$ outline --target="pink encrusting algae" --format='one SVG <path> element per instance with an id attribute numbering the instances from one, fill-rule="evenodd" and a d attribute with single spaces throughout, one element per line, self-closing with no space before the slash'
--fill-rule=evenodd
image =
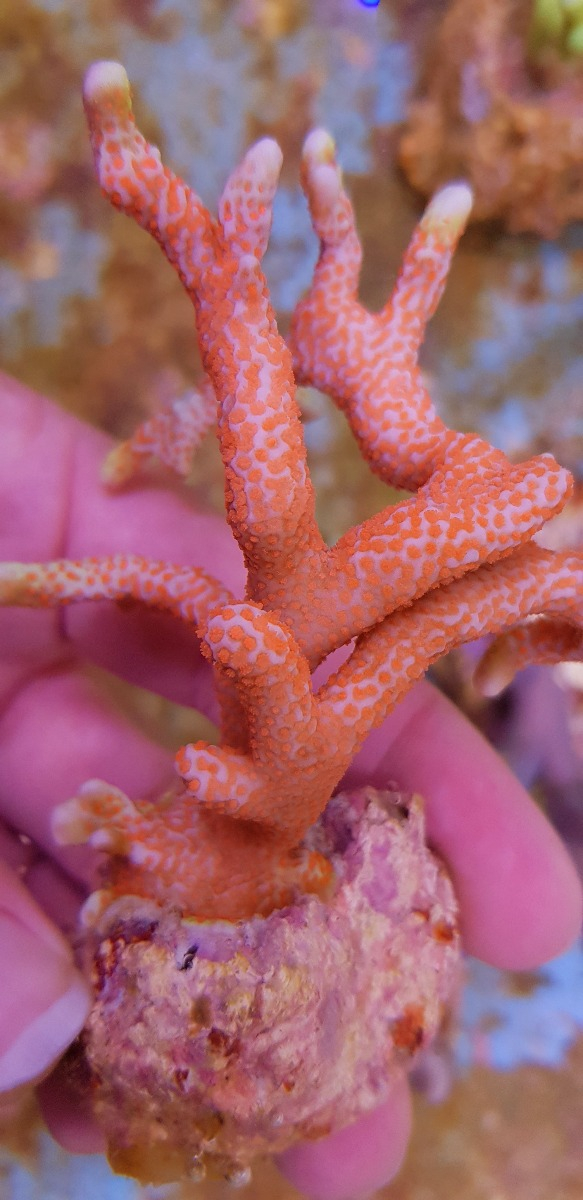
<path id="1" fill-rule="evenodd" d="M 86 946 L 97 991 L 84 1043 L 113 1164 L 151 1179 L 211 1167 L 238 1178 L 254 1156 L 347 1123 L 387 1096 L 396 1072 L 433 1036 L 457 977 L 459 949 L 454 895 L 445 872 L 424 844 L 421 802 L 387 792 L 332 796 L 362 742 L 434 660 L 463 641 L 497 634 L 479 670 L 484 688 L 492 690 L 526 662 L 579 656 L 583 634 L 583 555 L 539 548 L 533 537 L 570 496 L 571 476 L 546 453 L 518 466 L 476 435 L 453 432 L 437 417 L 416 362 L 426 323 L 435 309 L 472 200 L 465 184 L 450 184 L 431 201 L 415 233 L 391 299 L 381 313 L 369 314 L 356 299 L 361 250 L 330 137 L 318 130 L 305 143 L 301 176 L 321 250 L 312 286 L 295 310 L 288 345 L 278 332 L 261 266 L 281 162 L 278 145 L 266 138 L 249 151 L 226 185 L 214 220 L 189 188 L 168 170 L 134 125 L 126 72 L 116 63 L 97 63 L 85 78 L 85 104 L 99 180 L 109 199 L 156 237 L 193 300 L 205 378 L 200 391 L 180 398 L 110 455 L 103 469 L 106 483 L 120 486 L 152 455 L 186 474 L 192 453 L 216 412 L 228 522 L 245 558 L 248 588 L 242 600 L 201 569 L 128 556 L 0 567 L 0 603 L 54 606 L 92 599 L 133 600 L 169 612 L 196 629 L 213 670 L 222 711 L 222 742 L 188 744 L 177 753 L 177 783 L 156 804 L 131 800 L 114 787 L 94 779 L 55 811 L 54 832 L 60 842 L 88 842 L 106 854 L 102 887 L 85 905 Z M 364 456 L 382 480 L 413 492 L 327 546 L 318 530 L 295 384 L 310 383 L 329 393 L 346 414 Z M 356 639 L 347 661 L 315 692 L 311 673 L 328 653 Z M 370 1019 L 363 1017 L 364 996 L 374 996 Z"/>

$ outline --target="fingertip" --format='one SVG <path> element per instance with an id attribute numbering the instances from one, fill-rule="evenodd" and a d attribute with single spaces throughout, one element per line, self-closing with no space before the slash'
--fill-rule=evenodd
<path id="1" fill-rule="evenodd" d="M 392 781 L 405 790 L 420 792 L 426 803 L 427 839 L 449 867 L 460 904 L 460 921 L 465 950 L 497 967 L 530 970 L 567 949 L 581 930 L 583 907 L 581 884 L 567 849 L 544 815 L 493 748 L 454 706 L 429 684 L 418 685 L 370 740 L 349 771 L 349 784 L 354 786 L 365 777 L 377 787 Z"/>
<path id="2" fill-rule="evenodd" d="M 573 861 L 556 831 L 505 763 L 479 732 L 438 693 L 423 705 L 416 724 L 416 737 L 427 750 L 427 760 L 419 766 L 419 787 L 427 800 L 427 832 L 429 841 L 449 864 L 460 905 L 460 924 L 465 950 L 491 964 L 502 969 L 530 970 L 563 952 L 580 933 L 583 909 L 581 885 Z M 404 730 L 394 751 L 406 753 L 410 736 Z"/>
<path id="3" fill-rule="evenodd" d="M 11 888 L 4 877 L 0 905 L 0 960 L 3 964 L 3 985 L 0 995 L 0 1092 L 8 1092 L 39 1079 L 56 1062 L 79 1032 L 88 1016 L 91 1000 L 87 985 L 75 968 L 70 948 L 55 929 L 46 937 L 46 923 L 34 916 L 34 904 L 21 904 L 18 886 Z"/>
<path id="4" fill-rule="evenodd" d="M 390 1181 L 398 1172 L 403 1162 L 411 1130 L 412 1115 L 410 1091 L 405 1076 L 396 1081 L 389 1100 L 351 1125 L 319 1141 L 302 1143 L 279 1156 L 277 1163 L 284 1176 L 310 1200 L 362 1200 Z"/>
<path id="5" fill-rule="evenodd" d="M 480 883 L 480 894 L 476 898 L 476 886 L 466 873 L 456 884 L 462 912 L 461 928 L 464 944 L 469 953 L 500 969 L 531 970 L 566 951 L 581 934 L 583 918 L 583 897 L 580 880 L 571 857 L 558 836 L 535 805 L 522 830 L 518 851 L 513 855 L 512 831 L 509 836 L 509 866 L 504 867 L 505 854 L 499 855 L 501 874 L 497 884 L 495 860 L 489 876 Z"/>
<path id="6" fill-rule="evenodd" d="M 80 1047 L 76 1043 L 37 1089 L 39 1104 L 44 1121 L 50 1133 L 62 1148 L 72 1154 L 90 1154 L 103 1153 L 106 1148 L 105 1138 L 92 1113 L 89 1071 Z"/>

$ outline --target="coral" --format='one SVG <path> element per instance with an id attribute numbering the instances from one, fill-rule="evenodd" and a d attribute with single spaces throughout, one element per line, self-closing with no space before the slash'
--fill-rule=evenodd
<path id="1" fill-rule="evenodd" d="M 564 57 L 580 55 L 583 49 L 583 6 L 579 0 L 535 0 L 529 34 L 532 55 L 542 55 L 550 46 Z"/>
<path id="2" fill-rule="evenodd" d="M 452 0 L 430 47 L 418 95 L 411 104 L 399 151 L 400 162 L 410 183 L 426 196 L 449 180 L 462 176 L 469 180 L 475 192 L 474 219 L 500 219 L 511 232 L 531 231 L 553 238 L 569 223 L 583 216 L 582 136 L 579 118 L 583 87 L 576 8 L 570 5 L 569 21 L 558 3 L 532 5 L 532 0 L 482 0 L 469 6 L 462 0 Z M 557 17 L 556 37 L 550 37 L 550 26 Z"/>
<path id="3" fill-rule="evenodd" d="M 122 483 L 150 453 L 183 470 L 210 417 L 208 399 L 214 392 L 225 479 L 225 514 L 248 567 L 246 596 L 239 600 L 202 569 L 129 557 L 1 566 L 0 603 L 36 606 L 68 604 L 90 599 L 132 600 L 170 612 L 196 629 L 213 670 L 222 712 L 221 744 L 188 744 L 177 755 L 178 782 L 156 803 L 131 800 L 106 782 L 92 780 L 55 812 L 54 833 L 60 842 L 88 842 L 104 853 L 103 888 L 87 901 L 85 920 L 98 991 L 86 1046 L 114 1162 L 128 1170 L 145 1161 L 144 1147 L 163 1139 L 170 1173 L 195 1162 L 238 1173 L 253 1155 L 349 1121 L 385 1096 L 404 1059 L 433 1034 L 454 979 L 458 944 L 451 887 L 424 845 L 418 804 L 407 801 L 404 826 L 391 796 L 332 796 L 362 742 L 434 660 L 463 641 L 500 633 L 481 670 L 489 689 L 525 659 L 553 661 L 579 640 L 583 620 L 582 555 L 537 547 L 533 536 L 570 496 L 571 477 L 546 453 L 516 466 L 476 435 L 453 432 L 438 418 L 416 362 L 424 329 L 439 300 L 472 201 L 467 185 L 451 185 L 434 197 L 414 234 L 392 297 L 380 314 L 369 314 L 357 301 L 360 246 L 330 137 L 318 130 L 305 143 L 301 176 L 321 250 L 312 285 L 294 313 L 288 345 L 279 334 L 261 267 L 281 161 L 278 145 L 264 138 L 229 177 L 214 220 L 194 193 L 165 166 L 134 125 L 126 73 L 115 63 L 99 63 L 86 75 L 85 102 L 96 166 L 104 193 L 159 241 L 193 301 L 204 371 L 202 389 L 174 403 L 109 458 L 103 472 L 108 484 Z M 348 532 L 329 548 L 319 532 L 295 392 L 298 381 L 319 386 L 343 409 L 364 455 L 381 480 L 414 493 Z M 368 989 L 380 998 L 373 1052 L 366 1020 L 339 1058 L 336 1009 Z M 332 651 L 356 639 L 346 661 L 315 692 L 310 674 Z M 330 1031 L 330 1043 L 313 1049 L 314 1020 Z M 279 980 L 268 1005 L 263 1003 L 266 977 Z M 284 1054 L 279 1024 L 291 1012 Z M 313 997 L 314 963 L 319 971 L 318 1004 Z"/>

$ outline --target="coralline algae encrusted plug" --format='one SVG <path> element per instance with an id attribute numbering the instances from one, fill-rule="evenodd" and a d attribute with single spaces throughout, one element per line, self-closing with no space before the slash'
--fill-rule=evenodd
<path id="1" fill-rule="evenodd" d="M 188 920 L 179 911 L 130 897 L 111 905 L 85 946 L 95 983 L 96 1000 L 87 1029 L 87 1055 L 98 1084 L 95 1110 L 110 1139 L 110 1162 L 120 1171 L 155 1180 L 203 1173 L 208 1166 L 235 1182 L 243 1182 L 254 1157 L 285 1148 L 296 1138 L 315 1138 L 348 1123 L 386 1098 L 390 1081 L 436 1033 L 459 972 L 457 908 L 449 876 L 425 845 L 422 803 L 398 794 L 367 790 L 332 798 L 308 839 L 332 863 L 336 888 L 329 902 L 306 894 L 288 908 L 238 922 Z"/>
<path id="2" fill-rule="evenodd" d="M 453 891 L 443 869 L 424 845 L 421 802 L 389 792 L 334 795 L 363 740 L 433 662 L 451 647 L 489 632 L 496 637 L 479 671 L 490 691 L 524 662 L 582 656 L 583 555 L 540 549 L 533 537 L 571 493 L 571 477 L 547 454 L 517 465 L 477 436 L 447 429 L 434 410 L 416 360 L 426 323 L 437 305 L 472 200 L 465 184 L 452 185 L 434 197 L 413 236 L 392 296 L 380 314 L 369 314 L 356 299 L 361 250 L 329 135 L 316 130 L 304 145 L 302 181 L 321 248 L 312 286 L 295 310 L 288 345 L 278 332 L 261 266 L 282 156 L 269 138 L 252 147 L 227 183 L 214 220 L 192 190 L 170 172 L 133 123 L 127 76 L 117 63 L 98 63 L 86 75 L 85 102 L 98 177 L 107 196 L 157 238 L 193 300 L 205 378 L 199 391 L 180 398 L 109 457 L 103 475 L 109 486 L 125 482 L 151 453 L 183 471 L 214 407 L 224 468 L 226 516 L 245 558 L 248 585 L 241 601 L 201 568 L 128 557 L 0 566 L 0 603 L 36 606 L 68 604 L 90 599 L 133 600 L 170 612 L 196 629 L 212 666 L 222 714 L 220 745 L 188 744 L 177 754 L 177 782 L 155 803 L 131 799 L 104 781 L 91 780 L 55 812 L 54 832 L 60 842 L 88 842 L 104 853 L 103 886 L 85 905 L 85 955 L 97 998 L 84 1036 L 96 1104 L 116 1167 L 145 1178 L 168 1178 L 212 1168 L 240 1180 L 254 1156 L 342 1126 L 387 1097 L 393 1080 L 434 1032 L 457 977 L 459 948 Z M 310 383 L 329 393 L 346 414 L 364 456 L 381 479 L 413 493 L 327 546 L 318 530 L 295 384 Z M 344 663 L 315 690 L 311 673 L 330 653 L 355 639 Z"/>

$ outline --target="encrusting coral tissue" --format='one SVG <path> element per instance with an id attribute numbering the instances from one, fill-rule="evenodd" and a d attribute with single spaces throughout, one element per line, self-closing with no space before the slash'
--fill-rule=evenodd
<path id="1" fill-rule="evenodd" d="M 187 745 L 177 754 L 177 784 L 156 803 L 130 799 L 108 783 L 92 780 L 55 811 L 54 836 L 62 843 L 88 842 L 104 853 L 103 885 L 84 906 L 85 954 L 96 998 L 83 1039 L 96 1107 L 116 1169 L 156 1181 L 217 1171 L 240 1182 L 255 1157 L 347 1124 L 385 1099 L 396 1076 L 434 1035 L 458 978 L 459 940 L 454 890 L 443 866 L 424 844 L 423 802 L 396 789 L 336 792 L 360 744 L 437 657 L 466 640 L 495 635 L 478 671 L 484 689 L 501 687 L 522 664 L 582 656 L 583 555 L 543 550 L 533 536 L 570 496 L 571 479 L 548 453 L 517 466 L 477 436 L 450 431 L 436 415 L 416 362 L 424 329 L 438 302 L 472 199 L 465 184 L 451 184 L 434 197 L 415 232 L 391 299 L 381 312 L 372 316 L 357 302 L 360 245 L 329 135 L 316 130 L 304 144 L 302 181 L 321 248 L 311 288 L 296 308 L 287 345 L 278 332 L 261 268 L 282 154 L 269 138 L 252 147 L 226 184 L 215 221 L 192 191 L 168 170 L 134 125 L 126 72 L 116 63 L 97 63 L 85 78 L 85 103 L 99 180 L 109 199 L 157 238 L 193 300 L 205 378 L 202 386 L 152 419 L 105 463 L 104 480 L 119 487 L 152 454 L 184 472 L 206 426 L 216 417 L 224 470 L 227 519 L 246 559 L 248 588 L 242 600 L 201 569 L 130 556 L 1 566 L 0 601 L 7 605 L 62 605 L 90 599 L 132 600 L 169 612 L 196 629 L 213 670 L 222 712 L 221 743 Z M 373 472 L 411 494 L 327 546 L 318 530 L 295 389 L 298 383 L 319 387 L 340 405 Z M 347 658 L 316 691 L 311 673 L 334 649 L 354 642 Z"/>

